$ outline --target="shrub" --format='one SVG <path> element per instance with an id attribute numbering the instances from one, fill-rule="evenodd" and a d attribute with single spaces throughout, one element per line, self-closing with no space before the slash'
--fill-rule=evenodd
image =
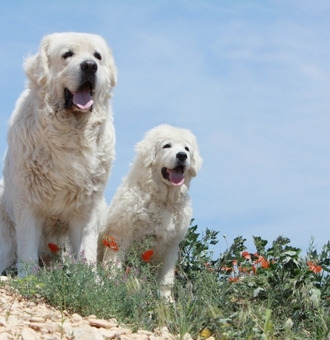
<path id="1" fill-rule="evenodd" d="M 306 256 L 302 256 L 301 250 L 290 245 L 290 239 L 280 236 L 267 248 L 268 241 L 253 236 L 255 251 L 246 250 L 243 237 L 237 237 L 227 249 L 217 257 L 210 251 L 210 247 L 218 242 L 218 232 L 207 229 L 203 234 L 199 234 L 197 225 L 192 225 L 189 229 L 185 240 L 181 243 L 174 290 L 176 303 L 168 303 L 159 296 L 156 278 L 157 267 L 148 262 L 149 241 L 134 246 L 123 271 L 113 267 L 105 269 L 100 266 L 96 269 L 82 261 L 75 261 L 70 255 L 56 256 L 50 267 L 41 267 L 36 275 L 10 281 L 14 287 L 27 297 L 37 299 L 42 298 L 58 308 L 85 315 L 94 314 L 98 317 L 107 318 L 115 317 L 120 322 L 128 324 L 135 329 L 139 327 L 150 329 L 165 325 L 175 334 L 180 334 L 181 338 L 188 332 L 196 339 L 202 339 L 211 335 L 218 339 L 324 339 L 330 338 L 330 279 L 328 274 L 330 269 L 330 241 L 318 252 L 312 241 Z"/>

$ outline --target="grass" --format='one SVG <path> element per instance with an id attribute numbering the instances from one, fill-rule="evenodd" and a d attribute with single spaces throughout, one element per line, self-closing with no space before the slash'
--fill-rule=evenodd
<path id="1" fill-rule="evenodd" d="M 307 256 L 301 256 L 301 250 L 292 246 L 287 238 L 279 237 L 266 249 L 268 242 L 258 237 L 254 237 L 255 251 L 251 252 L 244 245 L 245 240 L 239 237 L 215 260 L 208 247 L 217 243 L 218 233 L 207 229 L 203 236 L 197 234 L 197 226 L 191 226 L 185 239 L 181 244 L 180 258 L 177 265 L 175 287 L 175 304 L 168 303 L 159 296 L 155 273 L 157 269 L 153 265 L 142 260 L 143 245 L 137 245 L 132 251 L 124 270 L 98 267 L 96 271 L 84 261 L 76 261 L 69 255 L 57 257 L 48 268 L 40 268 L 36 276 L 29 276 L 23 279 L 10 280 L 11 285 L 29 299 L 43 299 L 59 309 L 86 315 L 93 314 L 100 318 L 108 319 L 112 317 L 136 330 L 140 328 L 151 330 L 160 326 L 167 326 L 172 334 L 180 334 L 182 338 L 185 333 L 190 333 L 194 339 L 202 339 L 211 335 L 217 339 L 300 339 L 330 339 L 330 241 L 324 246 L 319 254 L 311 242 Z"/>

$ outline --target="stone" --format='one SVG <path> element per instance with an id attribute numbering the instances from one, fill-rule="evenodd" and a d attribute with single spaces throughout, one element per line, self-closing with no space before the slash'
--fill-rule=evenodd
<path id="1" fill-rule="evenodd" d="M 14 327 L 20 324 L 20 320 L 14 315 L 9 315 L 8 319 L 7 320 L 8 324 L 12 327 Z"/>
<path id="2" fill-rule="evenodd" d="M 34 333 L 31 329 L 27 328 L 23 328 L 21 334 L 22 340 L 36 340 L 35 334 Z"/>
<path id="3" fill-rule="evenodd" d="M 92 340 L 90 339 L 97 340 L 104 340 L 104 339 L 101 333 L 99 333 L 97 329 L 90 327 L 80 327 L 82 328 L 78 328 L 74 329 L 72 334 L 69 335 L 75 336 L 74 337 L 75 339 L 84 340 Z"/>
<path id="4" fill-rule="evenodd" d="M 33 323 L 33 322 L 38 323 L 44 323 L 45 321 L 45 319 L 41 317 L 31 317 L 29 321 Z"/>
<path id="5" fill-rule="evenodd" d="M 83 317 L 77 313 L 71 314 L 67 311 L 62 312 L 48 305 L 42 301 L 32 302 L 13 292 L 8 287 L 0 286 L 0 340 L 12 340 L 16 339 L 27 340 L 69 340 L 73 339 L 78 340 L 103 340 L 107 339 L 112 340 L 173 340 L 178 339 L 170 333 L 166 327 L 158 328 L 152 332 L 145 330 L 140 330 L 135 333 L 129 328 L 125 326 L 119 326 L 117 320 L 113 318 L 107 320 L 99 319 L 94 315 Z M 191 339 L 190 335 L 186 334 L 185 339 Z"/>
<path id="6" fill-rule="evenodd" d="M 89 324 L 94 327 L 100 328 L 104 328 L 108 329 L 116 326 L 116 324 L 114 324 L 108 321 L 100 319 L 89 319 Z"/>
<path id="7" fill-rule="evenodd" d="M 9 326 L 5 319 L 4 318 L 0 318 L 0 326 L 2 326 L 6 328 Z"/>
<path id="8" fill-rule="evenodd" d="M 101 328 L 103 329 L 100 329 L 100 331 L 102 335 L 104 338 L 112 340 L 113 339 L 120 340 L 121 338 L 121 336 L 119 332 L 115 330 L 111 330 L 105 329 Z"/>
<path id="9" fill-rule="evenodd" d="M 142 330 L 138 330 L 137 333 L 141 335 L 145 335 L 148 336 L 153 335 L 153 333 L 149 331 Z"/>
<path id="10" fill-rule="evenodd" d="M 185 333 L 183 337 L 183 340 L 193 340 L 190 334 L 189 333 Z"/>
<path id="11" fill-rule="evenodd" d="M 72 319 L 77 322 L 81 322 L 83 319 L 79 314 L 75 313 L 73 314 L 72 315 Z"/>

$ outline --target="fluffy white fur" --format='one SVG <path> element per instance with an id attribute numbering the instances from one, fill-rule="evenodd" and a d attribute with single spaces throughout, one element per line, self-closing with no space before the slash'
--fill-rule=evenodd
<path id="1" fill-rule="evenodd" d="M 35 264 L 38 260 L 38 253 L 47 251 L 47 244 L 50 240 L 55 243 L 64 235 L 68 235 L 72 251 L 79 256 L 83 252 L 88 261 L 96 261 L 97 253 L 97 242 L 103 210 L 105 206 L 103 194 L 107 182 L 114 153 L 115 136 L 110 103 L 111 91 L 116 82 L 116 70 L 111 51 L 101 36 L 82 33 L 56 33 L 44 37 L 38 53 L 26 59 L 24 67 L 28 80 L 26 88 L 18 100 L 10 121 L 8 136 L 8 148 L 5 158 L 1 187 L 0 210 L 0 272 L 16 261 L 20 277 L 26 275 L 26 264 Z"/>
<path id="2" fill-rule="evenodd" d="M 161 292 L 166 298 L 171 299 L 171 286 L 173 285 L 175 265 L 178 258 L 179 243 L 183 240 L 192 217 L 192 211 L 188 191 L 191 179 L 196 176 L 202 164 L 195 136 L 188 130 L 165 125 L 161 125 L 148 132 L 143 140 L 136 145 L 136 157 L 128 176 L 124 178 L 107 211 L 105 226 L 99 237 L 99 260 L 110 261 L 120 266 L 124 260 L 127 253 L 134 243 L 151 237 L 152 241 L 151 247 L 154 252 L 152 259 L 160 264 L 159 279 L 161 286 Z M 102 242 L 105 235 L 112 237 L 119 247 L 118 252 L 104 246 Z M 174 169 L 172 175 L 168 177 L 169 169 Z"/>

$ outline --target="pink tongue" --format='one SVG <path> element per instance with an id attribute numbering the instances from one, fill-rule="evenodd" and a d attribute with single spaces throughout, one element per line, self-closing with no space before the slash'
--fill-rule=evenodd
<path id="1" fill-rule="evenodd" d="M 83 88 L 73 93 L 73 103 L 79 108 L 83 110 L 88 110 L 93 104 L 94 103 L 92 98 L 90 94 L 90 91 L 88 87 L 84 88 Z"/>
<path id="2" fill-rule="evenodd" d="M 184 178 L 180 168 L 177 168 L 173 169 L 169 169 L 167 170 L 169 174 L 169 179 L 172 184 L 176 186 L 182 185 L 183 184 L 185 179 Z"/>

